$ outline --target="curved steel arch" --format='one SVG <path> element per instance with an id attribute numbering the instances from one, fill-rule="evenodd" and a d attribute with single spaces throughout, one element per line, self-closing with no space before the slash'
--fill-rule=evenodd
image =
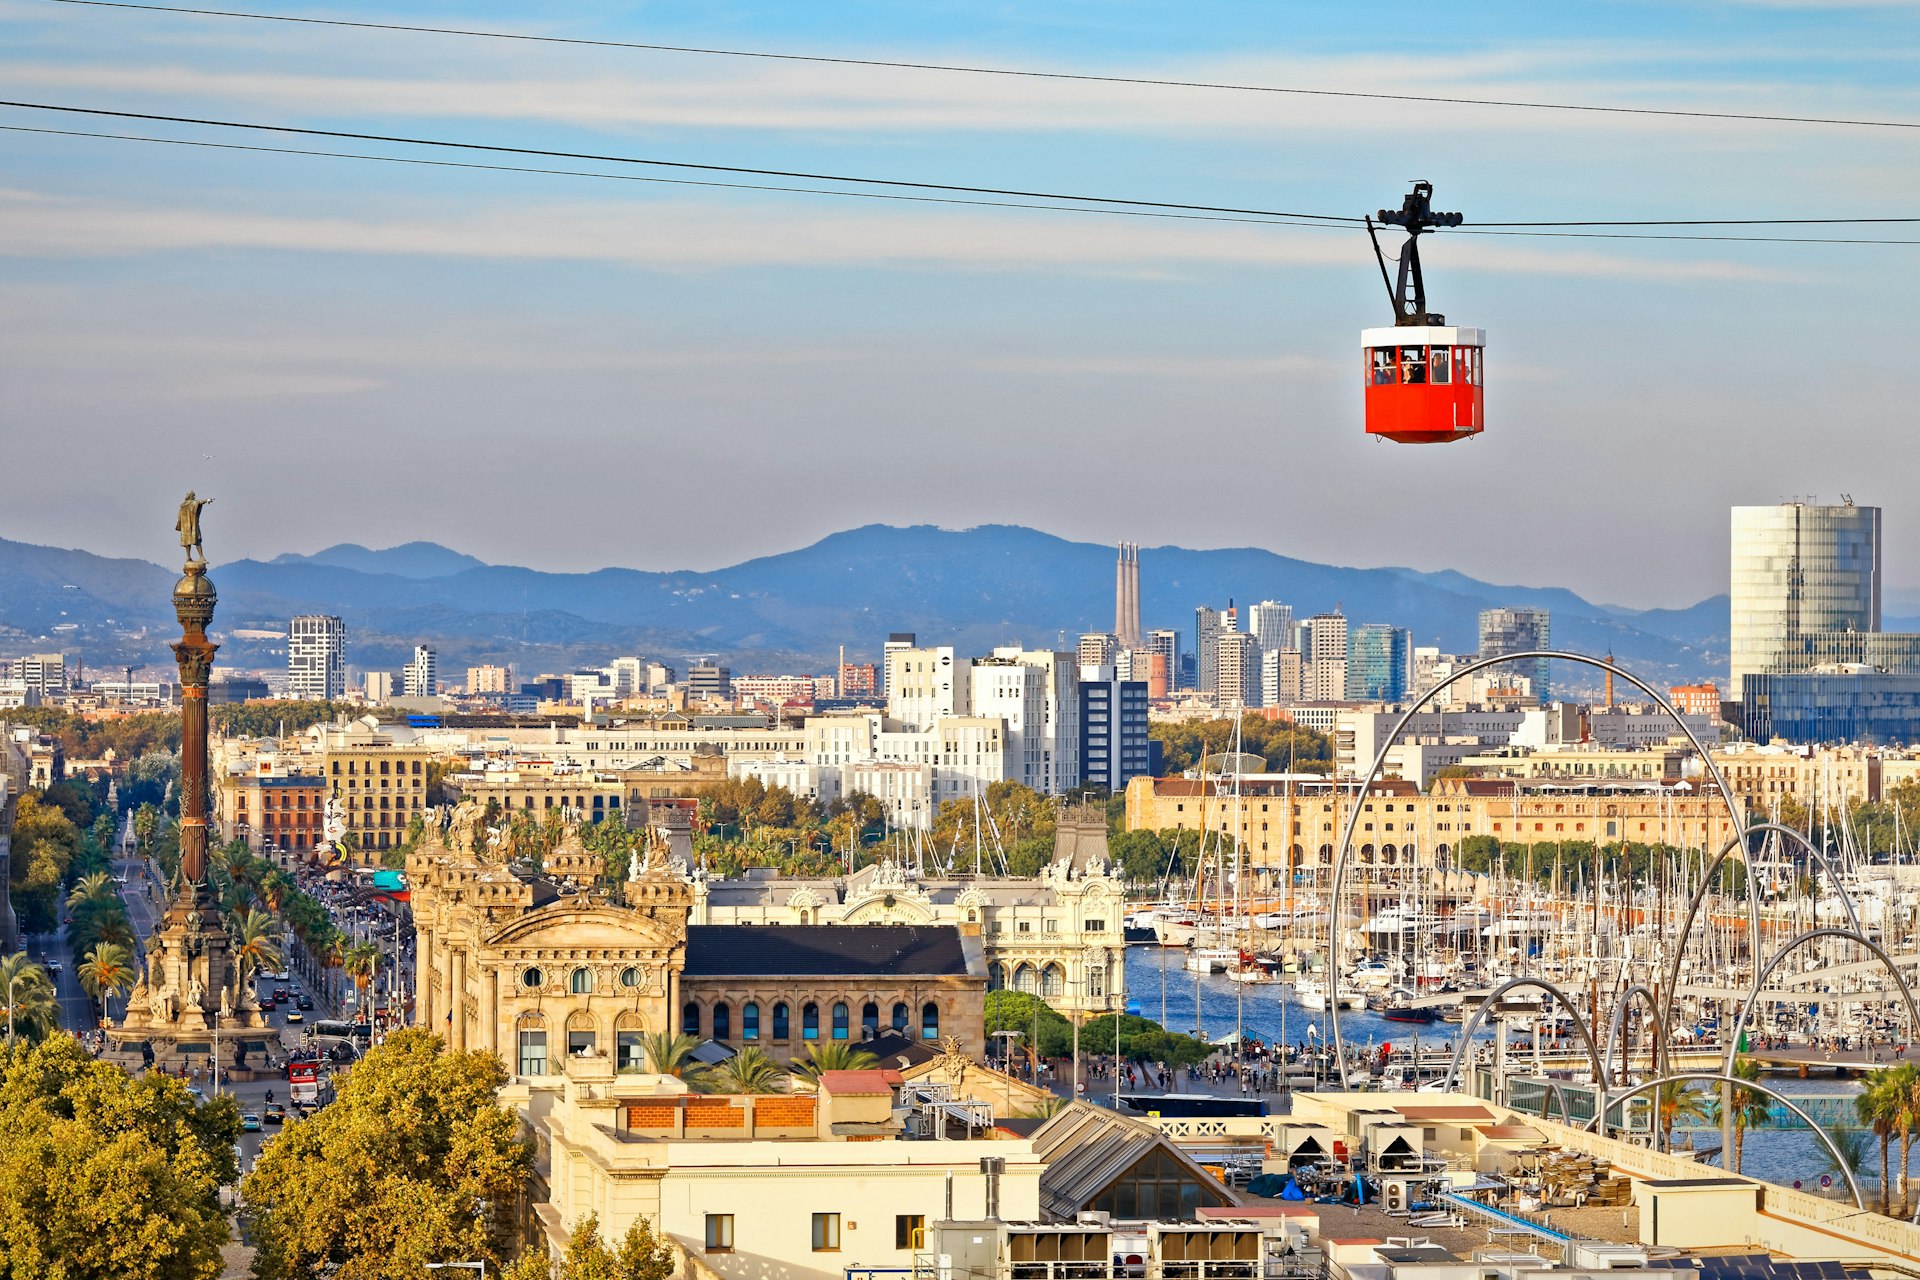
<path id="1" fill-rule="evenodd" d="M 1825 1147 L 1833 1162 L 1845 1178 L 1858 1208 L 1864 1211 L 1866 1206 L 1860 1185 L 1842 1157 L 1830 1134 L 1788 1098 L 1763 1083 L 1741 1079 L 1725 1072 L 1680 1072 L 1660 1076 L 1608 1097 L 1606 1105 L 1584 1128 L 1588 1131 L 1604 1121 L 1605 1112 L 1615 1104 L 1637 1094 L 1669 1084 L 1684 1081 L 1710 1081 L 1755 1090 L 1782 1104 L 1809 1127 Z"/>
<path id="2" fill-rule="evenodd" d="M 1667 1067 L 1661 1048 L 1666 1038 L 1666 1027 L 1661 1006 L 1655 994 L 1644 985 L 1636 982 L 1630 984 L 1622 991 L 1612 1013 L 1603 1051 L 1609 1055 L 1617 1038 L 1621 1043 L 1621 1076 L 1625 1076 L 1629 1070 L 1629 1057 L 1625 1041 L 1626 1017 L 1633 996 L 1637 993 L 1643 998 L 1648 1012 L 1654 1020 L 1655 1059 L 1660 1065 L 1659 1069 L 1665 1071 Z"/>
<path id="3" fill-rule="evenodd" d="M 1507 992 L 1517 987 L 1533 987 L 1550 994 L 1569 1015 L 1586 1046 L 1590 1062 L 1594 1070 L 1594 1080 L 1604 1097 L 1611 1088 L 1611 1080 L 1602 1054 L 1580 1016 L 1578 1008 L 1562 990 L 1543 979 L 1522 976 L 1508 979 L 1497 986 L 1466 1021 L 1441 1092 L 1450 1092 L 1457 1082 L 1460 1070 L 1474 1033 L 1483 1023 L 1496 1001 Z"/>
<path id="4" fill-rule="evenodd" d="M 1730 1075 L 1735 1061 L 1739 1039 L 1754 1008 L 1762 997 L 1765 979 L 1794 951 L 1807 942 L 1823 937 L 1843 938 L 1865 947 L 1881 962 L 1893 979 L 1896 989 L 1906 1005 L 1913 1034 L 1920 1037 L 1920 1010 L 1908 985 L 1901 977 L 1891 957 L 1878 945 L 1856 931 L 1831 927 L 1820 927 L 1802 932 L 1782 946 L 1757 973 L 1751 990 L 1728 1034 L 1724 1071 Z"/>
<path id="5" fill-rule="evenodd" d="M 1746 839 L 1757 832 L 1777 833 L 1796 842 L 1818 863 L 1838 892 L 1854 932 L 1862 933 L 1854 904 L 1831 863 L 1802 833 L 1777 822 L 1751 824 L 1726 843 L 1706 865 L 1701 881 L 1692 896 L 1679 933 L 1675 938 L 1665 984 L 1665 1008 L 1661 1015 L 1663 1033 L 1672 1026 L 1677 1002 L 1678 974 L 1686 943 L 1715 873 L 1736 848 L 1744 850 Z M 1746 877 L 1749 920 L 1757 923 L 1757 890 L 1750 869 Z M 1670 1049 L 1660 1057 L 1662 1071 L 1671 1071 Z M 1662 1045 L 1668 1044 L 1668 1037 L 1663 1034 Z M 1754 948 L 1757 964 L 1758 946 Z"/>
<path id="6" fill-rule="evenodd" d="M 1367 774 L 1353 800 L 1334 859 L 1331 892 L 1330 933 L 1327 970 L 1329 983 L 1337 986 L 1340 979 L 1340 915 L 1341 891 L 1353 836 L 1366 794 L 1379 776 L 1388 755 L 1414 716 L 1454 683 L 1486 668 L 1529 659 L 1563 660 L 1589 666 L 1624 679 L 1660 706 L 1686 737 L 1715 781 L 1735 832 L 1744 833 L 1745 827 L 1723 775 L 1703 744 L 1666 697 L 1638 677 L 1608 661 L 1574 652 L 1542 649 L 1478 660 L 1461 668 L 1418 696 L 1400 716 L 1378 751 Z M 1340 1033 L 1338 1001 L 1329 1004 L 1330 1034 L 1340 1075 L 1345 1078 L 1344 1042 Z"/>

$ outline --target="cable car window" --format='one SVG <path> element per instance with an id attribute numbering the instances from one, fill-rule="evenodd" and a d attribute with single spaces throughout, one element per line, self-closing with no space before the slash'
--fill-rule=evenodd
<path id="1" fill-rule="evenodd" d="M 1403 382 L 1409 385 L 1417 385 L 1426 383 L 1425 347 L 1401 347 L 1400 354 Z"/>
<path id="2" fill-rule="evenodd" d="M 1451 349 L 1447 347 L 1434 347 L 1431 352 L 1430 363 L 1430 374 L 1431 382 L 1437 385 L 1450 383 L 1451 363 L 1450 359 Z"/>
<path id="3" fill-rule="evenodd" d="M 1373 385 L 1392 385 L 1396 380 L 1393 349 L 1387 348 L 1374 348 L 1371 353 L 1372 357 L 1372 371 L 1371 380 Z"/>

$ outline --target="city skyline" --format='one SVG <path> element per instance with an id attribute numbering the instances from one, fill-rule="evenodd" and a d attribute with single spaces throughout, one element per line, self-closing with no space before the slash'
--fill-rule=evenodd
<path id="1" fill-rule="evenodd" d="M 1469 219 L 1425 250 L 1435 305 L 1487 333 L 1487 434 L 1453 449 L 1392 448 L 1362 439 L 1357 338 L 1386 308 L 1363 233 L 868 201 L 396 166 L 17 133 L 0 138 L 11 181 L 0 203 L 0 316 L 15 462 L 42 478 L 0 514 L 0 536 L 137 552 L 148 480 L 230 493 L 234 557 L 330 543 L 342 528 L 383 546 L 432 533 L 483 558 L 560 569 L 727 564 L 861 522 L 1032 520 L 1084 541 L 1273 546 L 1305 558 L 1560 582 L 1592 597 L 1645 607 L 1691 603 L 1717 589 L 1713 558 L 1674 564 L 1668 549 L 1717 541 L 1725 506 L 1857 488 L 1863 459 L 1904 448 L 1901 367 L 1898 248 L 1499 238 L 1468 233 L 1485 221 L 1596 217 L 1873 216 L 1909 193 L 1902 139 L 1882 131 L 1539 112 L 782 64 L 37 5 L 8 9 L 9 76 L 31 100 L 726 164 L 1357 215 L 1395 202 L 1414 176 Z M 1860 117 L 1920 116 L 1920 94 L 1894 54 L 1917 34 L 1910 6 L 1751 5 L 1545 13 L 1495 4 L 1464 18 L 1409 5 L 1390 22 L 1325 9 L 1287 16 L 1229 4 L 1165 14 L 1060 5 L 983 18 L 874 3 L 858 19 L 745 5 L 716 27 L 708 15 L 574 13 L 536 33 L 1349 90 Z M 721 490 L 782 495 L 747 521 L 714 521 L 707 485 L 656 486 L 653 528 L 637 539 L 621 503 L 581 502 L 576 458 L 624 456 L 654 472 L 714 475 Z M 1625 482 L 1502 485 L 1498 520 L 1430 537 L 1448 494 L 1479 494 L 1490 476 L 1590 477 L 1656 454 L 1669 462 Z M 1788 283 L 1801 346 L 1793 362 L 1734 336 L 1736 317 L 1776 308 Z M 416 459 L 461 457 L 458 487 L 358 464 L 402 443 Z M 534 537 L 475 493 L 570 509 L 566 536 Z M 1889 562 L 1920 565 L 1920 522 L 1891 523 Z M 265 440 L 326 440 L 291 470 Z M 525 16 L 483 3 L 462 19 L 513 30 Z M 1141 468 L 1172 443 L 1189 465 Z M 60 117 L 14 113 L 12 124 L 65 128 Z"/>

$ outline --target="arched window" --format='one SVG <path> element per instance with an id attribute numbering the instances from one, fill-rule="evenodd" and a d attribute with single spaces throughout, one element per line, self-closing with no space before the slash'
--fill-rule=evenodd
<path id="1" fill-rule="evenodd" d="M 547 1074 L 547 1039 L 543 1018 L 537 1014 L 522 1014 L 517 1022 L 518 1074 L 525 1076 L 540 1076 Z"/>
<path id="2" fill-rule="evenodd" d="M 590 994 L 594 988 L 593 972 L 587 967 L 579 967 L 572 970 L 570 977 L 570 991 L 575 994 Z"/>
<path id="3" fill-rule="evenodd" d="M 1065 986 L 1065 971 L 1058 963 L 1048 963 L 1042 972 L 1039 994 L 1045 999 L 1054 999 L 1063 995 Z"/>
<path id="4" fill-rule="evenodd" d="M 1038 970 L 1030 964 L 1022 963 L 1015 969 L 1012 986 L 1014 990 L 1029 994 L 1038 994 L 1039 982 Z"/>
<path id="5" fill-rule="evenodd" d="M 566 1026 L 568 1056 L 573 1057 L 595 1049 L 597 1045 L 597 1034 L 593 1016 L 582 1009 L 569 1015 Z"/>
<path id="6" fill-rule="evenodd" d="M 695 1036 L 700 1036 L 701 1021 L 699 1004 L 689 1000 L 683 1007 L 683 1018 L 682 1029 L 684 1034 Z"/>
<path id="7" fill-rule="evenodd" d="M 732 1039 L 731 1014 L 730 1004 L 721 1001 L 714 1006 L 711 1014 L 712 1038 L 719 1041 L 726 1041 Z"/>
<path id="8" fill-rule="evenodd" d="M 622 987 L 629 988 L 636 988 L 640 986 L 642 981 L 642 971 L 637 967 L 630 966 L 622 969 L 619 980 Z"/>
<path id="9" fill-rule="evenodd" d="M 644 1069 L 644 1023 L 637 1012 L 628 1011 L 620 1014 L 616 1022 L 616 1070 L 620 1073 L 638 1073 Z"/>
<path id="10" fill-rule="evenodd" d="M 1007 985 L 1007 973 L 1006 966 L 999 962 L 994 962 L 989 967 L 989 991 L 1004 989 Z"/>
<path id="11" fill-rule="evenodd" d="M 921 1020 L 921 1039 L 928 1041 L 938 1040 L 940 1031 L 940 1017 L 938 1005 L 930 1001 L 923 1005 Z"/>
<path id="12" fill-rule="evenodd" d="M 742 1016 L 741 1037 L 743 1041 L 752 1042 L 758 1040 L 760 1035 L 760 1010 L 757 1002 L 748 1002 L 743 1005 Z"/>
<path id="13" fill-rule="evenodd" d="M 880 1019 L 879 1008 L 877 1004 L 872 1002 L 868 1002 L 863 1006 L 862 1017 L 863 1038 L 871 1038 L 879 1033 Z"/>
<path id="14" fill-rule="evenodd" d="M 906 1003 L 902 1002 L 894 1004 L 892 1011 L 891 1024 L 894 1031 L 904 1034 L 909 1030 L 910 1011 Z"/>
<path id="15" fill-rule="evenodd" d="M 778 1002 L 772 1008 L 772 1039 L 777 1042 L 784 1042 L 788 1040 L 790 1035 L 789 1016 L 789 1006 L 784 1002 Z"/>
<path id="16" fill-rule="evenodd" d="M 832 1021 L 831 1026 L 832 1038 L 837 1041 L 844 1041 L 849 1039 L 850 1025 L 850 1015 L 849 1006 L 844 1002 L 837 1002 L 832 1006 L 831 1015 Z"/>
<path id="17" fill-rule="evenodd" d="M 808 1003 L 803 1006 L 802 1015 L 802 1036 L 804 1040 L 815 1041 L 819 1038 L 819 1013 L 818 1006 L 813 1003 Z"/>

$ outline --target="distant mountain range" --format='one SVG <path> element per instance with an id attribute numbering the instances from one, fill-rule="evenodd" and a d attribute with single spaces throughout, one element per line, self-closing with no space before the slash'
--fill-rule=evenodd
<path id="1" fill-rule="evenodd" d="M 285 659 L 276 641 L 234 636 L 235 631 L 282 631 L 294 613 L 338 613 L 349 625 L 349 662 L 373 669 L 398 667 L 418 642 L 435 644 L 445 673 L 479 661 L 509 661 L 526 674 L 637 652 L 683 668 L 688 655 L 717 654 L 739 671 L 828 670 L 841 643 L 850 655 L 872 660 L 888 632 L 905 631 L 973 653 L 1004 643 L 1072 647 L 1081 632 L 1113 627 L 1114 550 L 1011 525 L 962 530 L 872 525 L 829 536 L 810 546 L 713 571 L 552 573 L 492 564 L 426 541 L 380 550 L 345 543 L 319 552 L 215 565 L 223 666 L 271 666 Z M 1415 642 L 1468 653 L 1477 645 L 1477 616 L 1485 607 L 1523 605 L 1550 609 L 1554 645 L 1597 654 L 1610 651 L 1627 667 L 1660 684 L 1725 675 L 1729 600 L 1722 594 L 1685 609 L 1640 611 L 1591 603 L 1568 589 L 1491 584 L 1454 572 L 1329 566 L 1253 548 L 1202 550 L 1158 546 L 1141 550 L 1142 626 L 1179 628 L 1191 648 L 1195 605 L 1277 599 L 1293 606 L 1296 619 L 1338 606 L 1356 623 L 1379 621 L 1410 627 Z M 77 650 L 92 665 L 168 660 L 172 571 L 147 563 L 0 540 L 0 651 Z"/>

